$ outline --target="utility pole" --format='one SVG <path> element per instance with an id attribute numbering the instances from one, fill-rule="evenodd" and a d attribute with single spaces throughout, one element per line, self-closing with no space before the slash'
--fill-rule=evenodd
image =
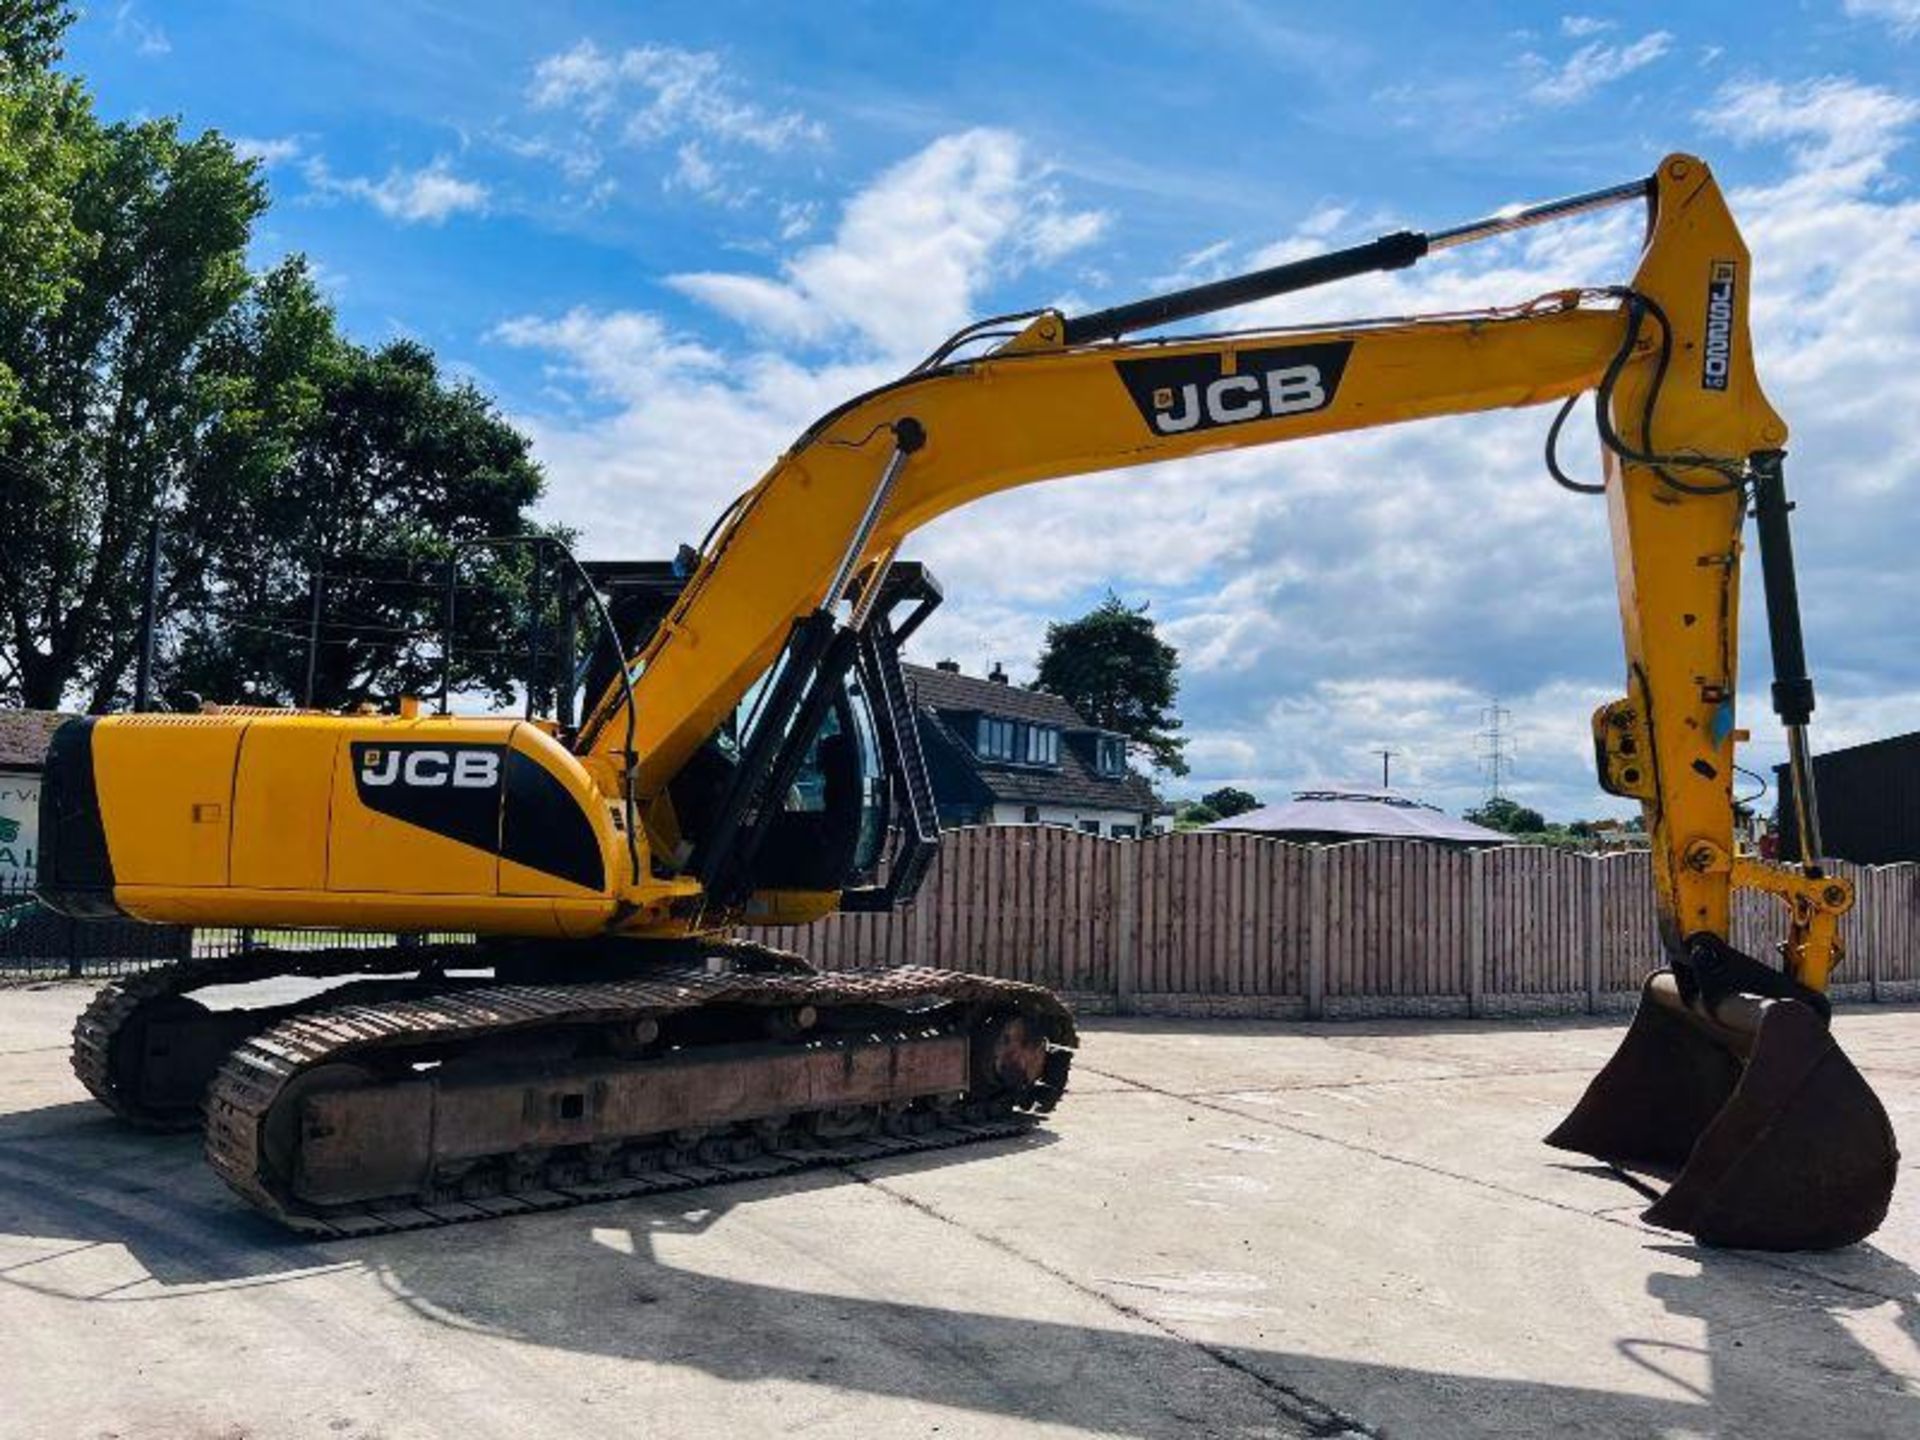
<path id="1" fill-rule="evenodd" d="M 578 643 L 575 616 L 574 578 L 570 566 L 562 564 L 558 570 L 558 600 L 560 631 L 555 676 L 555 718 L 561 729 L 571 732 L 575 725 L 575 677 Z"/>
<path id="2" fill-rule="evenodd" d="M 1381 769 L 1381 784 L 1383 789 L 1389 789 L 1391 785 L 1390 778 L 1390 760 L 1398 753 L 1385 748 L 1371 752 L 1380 756 L 1382 764 Z"/>
<path id="3" fill-rule="evenodd" d="M 456 549 L 450 552 L 445 563 L 445 587 L 443 617 L 442 669 L 438 713 L 449 715 L 454 646 L 454 635 L 457 615 L 458 553 Z"/>
<path id="4" fill-rule="evenodd" d="M 1480 750 L 1479 755 L 1488 780 L 1488 798 L 1490 802 L 1503 798 L 1502 783 L 1513 762 L 1512 738 L 1505 731 L 1506 723 L 1511 720 L 1511 713 L 1495 698 L 1481 712 Z"/>
<path id="5" fill-rule="evenodd" d="M 309 710 L 314 706 L 323 603 L 324 574 L 317 560 L 310 571 L 307 652 L 302 707 Z"/>
<path id="6" fill-rule="evenodd" d="M 157 513 L 150 522 L 146 546 L 145 583 L 140 625 L 140 643 L 137 659 L 133 709 L 143 712 L 152 708 L 152 677 L 156 642 L 157 610 L 163 529 Z"/>

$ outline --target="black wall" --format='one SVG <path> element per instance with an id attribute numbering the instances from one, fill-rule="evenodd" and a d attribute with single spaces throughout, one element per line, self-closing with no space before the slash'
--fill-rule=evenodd
<path id="1" fill-rule="evenodd" d="M 1818 798 L 1823 846 L 1826 856 L 1868 865 L 1920 860 L 1920 732 L 1818 755 L 1814 762 L 1815 791 Z M 1787 766 L 1776 766 L 1782 858 L 1795 859 L 1800 855 L 1792 785 Z"/>

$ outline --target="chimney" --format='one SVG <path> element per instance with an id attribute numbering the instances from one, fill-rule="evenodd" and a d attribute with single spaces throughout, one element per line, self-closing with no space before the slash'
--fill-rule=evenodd
<path id="1" fill-rule="evenodd" d="M 1009 679 L 1000 662 L 995 661 L 992 668 L 987 677 L 988 680 L 994 683 L 1005 685 L 1009 683 Z"/>
<path id="2" fill-rule="evenodd" d="M 940 671 L 952 674 L 960 674 L 961 667 L 957 661 L 950 659 L 942 659 L 936 662 L 935 668 Z"/>

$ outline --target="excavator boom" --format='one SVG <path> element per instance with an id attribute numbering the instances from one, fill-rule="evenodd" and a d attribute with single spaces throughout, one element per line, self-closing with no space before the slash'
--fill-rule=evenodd
<path id="1" fill-rule="evenodd" d="M 1707 1239 L 1746 1244 L 1835 1244 L 1870 1231 L 1891 1192 L 1893 1143 L 1878 1103 L 1830 1039 L 1824 994 L 1851 892 L 1809 853 L 1794 867 L 1737 856 L 1732 833 L 1739 574 L 1748 505 L 1758 514 L 1780 714 L 1802 772 L 1810 708 L 1786 530 L 1785 425 L 1760 388 L 1748 335 L 1751 259 L 1719 189 L 1702 161 L 1673 155 L 1650 178 L 1428 234 L 1410 233 L 1078 317 L 1045 310 L 965 329 L 903 378 L 851 400 L 812 425 L 660 583 L 658 614 L 630 635 L 606 617 L 605 689 L 576 736 L 533 723 L 418 713 L 384 717 L 242 713 L 100 719 L 63 731 L 47 786 L 45 891 L 57 904 L 172 921 L 469 930 L 517 938 L 496 968 L 508 988 L 479 1000 L 412 997 L 397 1041 L 350 1045 L 303 1010 L 270 1048 L 193 1014 L 186 988 L 108 1004 L 82 1044 L 90 1086 L 131 1114 L 152 1071 L 122 1040 L 166 1023 L 184 1094 L 241 1038 L 210 1093 L 216 1161 L 242 1191 L 286 1217 L 454 1190 L 512 1156 L 512 1116 L 552 1107 L 572 1121 L 588 1095 L 624 1095 L 612 1127 L 538 1128 L 549 1149 L 615 1159 L 640 1138 L 878 1106 L 877 1115 L 925 1114 L 948 1093 L 977 1094 L 975 1120 L 1050 1109 L 1064 1084 L 1071 1027 L 1050 1000 L 963 977 L 756 985 L 677 1009 L 629 978 L 649 954 L 710 965 L 785 965 L 714 948 L 732 925 L 903 903 L 937 838 L 896 647 L 939 596 L 897 560 L 914 530 L 976 499 L 1044 480 L 1436 417 L 1559 402 L 1548 463 L 1567 487 L 1606 495 L 1626 652 L 1626 693 L 1594 717 L 1602 787 L 1644 807 L 1665 957 L 1627 1044 L 1553 1142 L 1627 1166 L 1683 1168 L 1655 1217 Z M 1420 259 L 1519 228 L 1626 202 L 1647 207 L 1646 242 L 1631 280 L 1464 314 L 1150 338 L 1137 332 Z M 727 1080 L 736 1110 L 656 1101 L 702 1072 L 681 1063 L 723 1010 L 725 1043 L 772 1046 Z M 1779 969 L 1739 955 L 1727 943 L 1735 887 L 1773 893 L 1788 918 Z M 504 1020 L 520 975 L 627 986 L 527 1028 Z M 794 1044 L 826 1014 L 839 1075 L 870 1065 L 922 1076 L 904 1091 L 821 1088 Z M 1566 477 L 1553 448 L 1573 400 L 1595 393 L 1602 480 Z M 872 885 L 871 805 L 878 783 L 906 836 L 885 885 Z M 565 1083 L 526 1094 L 510 1059 L 530 1044 L 574 1055 Z M 874 1028 L 873 1008 L 929 1006 L 928 1049 L 905 1020 Z M 332 1150 L 306 1148 L 300 1116 L 322 1114 Z M 815 814 L 795 802 L 805 773 L 828 798 Z M 1804 1198 L 1789 1219 L 1778 1197 L 1796 1184 Z"/>

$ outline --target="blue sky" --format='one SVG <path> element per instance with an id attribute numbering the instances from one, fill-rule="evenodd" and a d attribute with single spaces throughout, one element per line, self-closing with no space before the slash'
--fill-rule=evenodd
<path id="1" fill-rule="evenodd" d="M 135 3 L 94 5 L 72 35 L 68 57 L 111 115 L 175 114 L 242 140 L 267 166 L 276 203 L 257 240 L 263 264 L 292 249 L 309 254 L 357 337 L 418 336 L 532 432 L 549 477 L 548 512 L 581 528 L 586 554 L 667 554 L 758 473 L 812 414 L 899 368 L 965 317 L 1045 302 L 1081 309 L 1410 224 L 1425 228 L 1642 173 L 1670 149 L 1705 153 L 1731 191 L 1755 251 L 1761 373 L 1795 428 L 1804 579 L 1827 744 L 1920 726 L 1920 659 L 1909 558 L 1920 544 L 1920 209 L 1912 190 L 1920 0 L 1676 6 L 975 4 L 769 5 Z M 1482 791 L 1473 731 L 1491 693 L 1515 715 L 1514 791 L 1562 817 L 1611 809 L 1591 783 L 1584 716 L 1620 685 L 1616 613 L 1602 516 L 1550 486 L 1536 457 L 1546 415 L 1524 412 L 1241 455 L 1024 491 L 939 522 L 917 547 L 948 583 L 949 602 L 917 650 L 1028 674 L 1046 620 L 1083 610 L 1109 586 L 1151 608 L 1183 650 L 1194 790 L 1232 779 L 1270 796 L 1302 781 L 1366 778 L 1382 745 L 1398 750 L 1397 774 L 1426 797 L 1457 808 Z M 1603 220 L 1237 317 L 1286 319 L 1516 301 L 1561 284 L 1618 279 L 1631 263 L 1632 234 Z M 1748 643 L 1743 701 L 1763 765 L 1780 750 L 1764 708 L 1764 647 Z"/>

